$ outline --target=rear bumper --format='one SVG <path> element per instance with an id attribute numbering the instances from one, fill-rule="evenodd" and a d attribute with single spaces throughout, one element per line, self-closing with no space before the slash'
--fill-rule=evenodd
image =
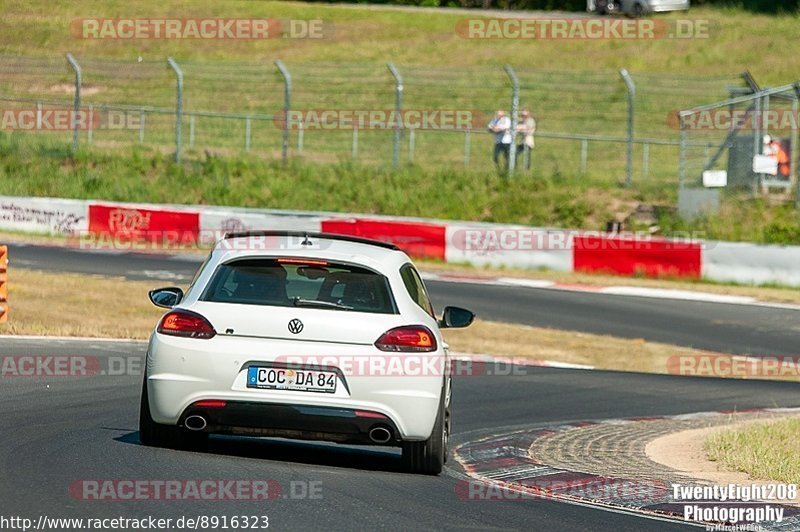
<path id="1" fill-rule="evenodd" d="M 247 388 L 247 367 L 275 363 L 283 356 L 318 354 L 335 357 L 359 356 L 388 357 L 392 355 L 376 351 L 373 346 L 329 345 L 236 337 L 227 338 L 218 336 L 210 340 L 187 339 L 154 334 L 151 338 L 147 357 L 146 370 L 151 416 L 155 422 L 168 425 L 181 425 L 188 409 L 200 400 L 220 400 L 232 404 L 254 405 L 242 408 L 248 411 L 240 415 L 234 411 L 236 422 L 220 418 L 217 423 L 223 433 L 249 428 L 254 435 L 272 430 L 295 430 L 307 433 L 354 434 L 351 429 L 340 427 L 353 424 L 346 416 L 335 422 L 330 429 L 320 430 L 307 426 L 305 421 L 299 426 L 284 423 L 277 427 L 268 416 L 274 414 L 286 419 L 303 408 L 330 409 L 325 412 L 364 410 L 385 415 L 395 436 L 404 441 L 418 441 L 430 438 L 439 407 L 444 380 L 444 375 L 367 375 L 340 367 L 341 381 L 335 393 L 321 393 Z M 428 354 L 442 361 L 446 360 L 443 351 Z M 261 422 L 241 423 L 249 414 Z M 325 419 L 319 419 L 320 426 L 329 426 Z"/>
<path id="2" fill-rule="evenodd" d="M 402 440 L 393 421 L 377 413 L 372 417 L 359 416 L 355 410 L 338 408 L 301 406 L 289 404 L 269 404 L 239 401 L 227 403 L 224 407 L 209 408 L 192 405 L 183 412 L 178 424 L 183 427 L 188 416 L 202 416 L 208 425 L 201 431 L 207 433 L 281 437 L 296 439 L 322 440 L 342 443 L 363 444 L 376 444 L 369 437 L 370 430 L 379 427 L 389 430 L 392 436 L 384 445 L 396 445 Z"/>

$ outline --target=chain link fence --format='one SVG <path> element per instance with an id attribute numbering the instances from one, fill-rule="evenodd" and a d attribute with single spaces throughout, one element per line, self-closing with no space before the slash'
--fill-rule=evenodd
<path id="1" fill-rule="evenodd" d="M 83 146 L 110 148 L 139 144 L 170 152 L 228 154 L 247 152 L 269 158 L 293 158 L 325 163 L 346 160 L 378 165 L 414 165 L 424 168 L 466 168 L 477 171 L 496 171 L 492 159 L 494 137 L 485 129 L 495 110 L 529 107 L 537 123 L 531 170 L 518 163 L 516 174 L 573 177 L 589 181 L 630 183 L 636 186 L 675 186 L 679 178 L 681 141 L 690 154 L 686 156 L 687 174 L 694 172 L 696 154 L 711 154 L 719 139 L 697 135 L 682 137 L 673 117 L 677 111 L 727 97 L 731 88 L 743 86 L 739 76 L 692 78 L 631 72 L 632 85 L 628 86 L 619 72 L 539 71 L 523 64 L 456 68 L 400 65 L 351 63 L 286 64 L 283 74 L 274 63 L 200 63 L 175 60 L 177 71 L 165 61 L 120 61 L 77 56 L 72 66 L 65 59 L 0 56 L 0 98 L 7 113 L 35 112 L 36 127 L 3 127 L 12 135 L 48 135 L 59 142 L 76 142 Z M 79 110 L 83 122 L 76 127 L 46 127 L 42 122 L 50 110 Z M 378 113 L 382 117 L 377 125 L 350 119 L 359 114 Z M 445 123 L 444 115 L 468 117 L 464 124 Z M 182 90 L 178 90 L 177 70 L 182 74 Z M 175 118 L 179 106 L 182 114 L 178 125 Z M 324 112 L 335 117 L 326 123 Z"/>
<path id="2" fill-rule="evenodd" d="M 680 160 L 680 187 L 695 187 L 708 185 L 714 174 L 724 173 L 726 185 L 729 189 L 751 191 L 754 195 L 772 188 L 782 189 L 787 193 L 797 181 L 798 169 L 798 99 L 800 95 L 800 81 L 790 85 L 767 89 L 753 88 L 753 92 L 705 105 L 682 110 L 677 115 L 681 141 Z M 699 149 L 705 143 L 709 148 Z"/>

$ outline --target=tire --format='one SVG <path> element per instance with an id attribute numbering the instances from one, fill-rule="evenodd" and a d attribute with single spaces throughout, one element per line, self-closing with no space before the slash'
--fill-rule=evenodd
<path id="1" fill-rule="evenodd" d="M 640 18 L 644 15 L 644 11 L 643 7 L 640 2 L 639 4 L 638 1 L 633 7 L 633 17 L 636 18 Z"/>
<path id="2" fill-rule="evenodd" d="M 151 416 L 149 402 L 149 396 L 147 386 L 147 377 L 145 376 L 142 387 L 139 420 L 139 438 L 141 444 L 147 446 L 179 449 L 200 448 L 207 440 L 207 433 L 189 433 L 176 426 L 159 424 L 154 421 Z"/>
<path id="3" fill-rule="evenodd" d="M 418 474 L 435 475 L 440 474 L 447 459 L 450 421 L 449 398 L 447 398 L 447 386 L 442 391 L 439 410 L 432 432 L 431 437 L 427 440 L 419 442 L 403 442 L 402 447 L 402 456 L 403 468 L 406 472 Z"/>

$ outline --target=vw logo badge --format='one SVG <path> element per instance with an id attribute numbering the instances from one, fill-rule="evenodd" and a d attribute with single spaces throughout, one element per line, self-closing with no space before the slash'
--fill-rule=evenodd
<path id="1" fill-rule="evenodd" d="M 288 329 L 291 333 L 295 334 L 299 334 L 303 330 L 304 326 L 302 322 L 298 319 L 291 319 L 288 324 Z"/>

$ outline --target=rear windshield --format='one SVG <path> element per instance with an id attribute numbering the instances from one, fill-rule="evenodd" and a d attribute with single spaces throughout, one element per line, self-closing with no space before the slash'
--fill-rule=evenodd
<path id="1" fill-rule="evenodd" d="M 308 259 L 241 259 L 223 264 L 218 267 L 202 297 L 202 301 L 275 306 L 318 308 L 336 310 L 390 314 L 396 313 L 387 277 L 371 270 L 353 265 Z"/>

